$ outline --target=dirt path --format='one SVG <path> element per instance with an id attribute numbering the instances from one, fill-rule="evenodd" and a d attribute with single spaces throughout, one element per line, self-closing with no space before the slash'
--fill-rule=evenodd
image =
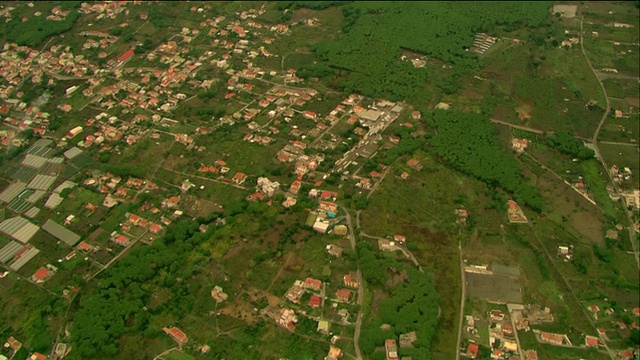
<path id="1" fill-rule="evenodd" d="M 284 270 L 285 267 L 289 265 L 289 264 L 292 260 L 294 256 L 294 252 L 289 252 L 286 257 L 283 263 L 278 272 L 273 278 L 271 282 L 265 292 L 269 293 L 272 286 L 273 286 L 275 282 L 281 275 Z"/>

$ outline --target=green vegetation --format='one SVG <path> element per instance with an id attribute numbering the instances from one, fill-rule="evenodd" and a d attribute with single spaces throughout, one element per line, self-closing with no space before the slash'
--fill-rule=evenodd
<path id="1" fill-rule="evenodd" d="M 71 10 L 64 20 L 59 21 L 49 20 L 44 16 L 31 16 L 28 20 L 23 22 L 21 18 L 15 17 L 7 24 L 5 28 L 7 39 L 21 45 L 35 47 L 44 41 L 48 37 L 52 35 L 58 35 L 70 30 L 73 26 L 79 15 L 77 11 Z"/>
<path id="2" fill-rule="evenodd" d="M 555 133 L 547 139 L 547 145 L 556 149 L 561 152 L 581 160 L 586 160 L 590 159 L 594 157 L 595 153 L 594 151 L 584 146 L 574 135 L 564 132 L 558 132 Z"/>
<path id="3" fill-rule="evenodd" d="M 322 63 L 311 64 L 303 69 L 302 74 L 308 76 L 328 77 L 330 67 L 340 79 L 336 85 L 347 92 L 357 92 L 374 97 L 382 97 L 394 100 L 415 100 L 423 95 L 426 81 L 431 77 L 431 69 L 415 69 L 410 63 L 399 61 L 402 49 L 406 49 L 455 65 L 449 85 L 444 85 L 455 88 L 459 76 L 477 65 L 476 57 L 465 50 L 471 46 L 475 33 L 490 30 L 497 25 L 537 27 L 546 19 L 549 4 L 544 2 L 528 3 L 499 3 L 500 11 L 484 3 L 471 3 L 461 7 L 455 4 L 430 2 L 418 3 L 378 3 L 356 2 L 342 7 L 345 20 L 341 30 L 346 34 L 335 41 L 324 41 L 311 47 Z"/>
<path id="4" fill-rule="evenodd" d="M 523 202 L 536 211 L 541 211 L 543 207 L 543 202 L 535 187 L 526 184 L 519 165 L 511 155 L 501 149 L 494 134 L 494 130 L 490 123 L 484 116 L 477 114 L 435 110 L 428 122 L 438 130 L 431 143 L 436 152 L 443 157 L 445 161 L 455 168 L 482 181 L 493 187 L 501 187 L 514 194 L 517 201 Z"/>
<path id="5" fill-rule="evenodd" d="M 368 242 L 359 242 L 358 247 L 358 256 L 364 279 L 370 284 L 376 287 L 383 286 L 389 297 L 381 302 L 379 312 L 380 316 L 371 321 L 363 327 L 361 339 L 362 350 L 367 354 L 372 354 L 377 346 L 381 346 L 387 338 L 396 338 L 402 334 L 415 331 L 418 339 L 413 349 L 401 349 L 400 354 L 421 360 L 430 359 L 432 338 L 434 337 L 438 321 L 438 296 L 429 277 L 415 269 L 403 265 L 379 252 L 374 252 Z M 403 277 L 407 279 L 394 286 L 388 286 L 392 277 Z M 386 324 L 391 325 L 391 330 L 381 330 L 379 325 Z"/>

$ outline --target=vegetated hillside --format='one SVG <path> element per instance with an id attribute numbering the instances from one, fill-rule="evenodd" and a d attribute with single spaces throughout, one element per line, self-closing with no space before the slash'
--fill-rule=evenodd
<path id="1" fill-rule="evenodd" d="M 372 355 L 377 347 L 387 339 L 396 338 L 403 334 L 415 331 L 418 339 L 412 348 L 400 348 L 400 356 L 409 356 L 417 360 L 426 360 L 431 359 L 431 344 L 437 328 L 438 318 L 439 298 L 429 275 L 422 273 L 415 269 L 390 258 L 382 253 L 374 250 L 370 243 L 360 242 L 358 246 L 358 254 L 364 280 L 369 284 L 384 291 L 389 297 L 380 302 L 379 316 L 373 316 L 371 320 L 363 325 L 361 337 L 362 351 L 368 355 Z M 394 276 L 396 280 L 405 277 L 405 279 L 392 286 Z M 381 329 L 382 324 L 390 325 L 389 329 Z"/>
<path id="2" fill-rule="evenodd" d="M 59 35 L 71 29 L 79 17 L 79 13 L 74 9 L 80 6 L 80 2 L 70 2 L 62 5 L 60 10 L 70 10 L 63 20 L 48 20 L 45 13 L 38 16 L 29 16 L 26 21 L 19 17 L 14 15 L 11 20 L 5 26 L 6 39 L 19 45 L 32 47 L 36 47 L 48 37 L 52 35 Z"/>
<path id="3" fill-rule="evenodd" d="M 355 2 L 343 6 L 344 22 L 342 31 L 346 34 L 336 41 L 318 43 L 313 48 L 321 63 L 306 66 L 302 75 L 327 77 L 327 65 L 343 77 L 339 85 L 348 91 L 356 91 L 372 97 L 386 97 L 394 100 L 411 99 L 420 93 L 430 73 L 426 68 L 416 69 L 409 63 L 400 61 L 401 49 L 408 49 L 454 65 L 454 73 L 460 73 L 476 65 L 476 56 L 465 50 L 473 44 L 474 35 L 479 32 L 489 32 L 496 26 L 502 25 L 513 28 L 525 26 L 533 27 L 541 25 L 547 16 L 550 3 L 543 2 L 525 3 L 466 3 L 464 7 L 454 3 L 440 2 Z"/>
<path id="4" fill-rule="evenodd" d="M 480 114 L 436 110 L 429 120 L 430 124 L 437 129 L 437 133 L 432 139 L 431 143 L 437 153 L 443 157 L 445 161 L 455 168 L 484 182 L 491 186 L 501 187 L 514 195 L 517 202 L 523 202 L 536 211 L 541 211 L 544 202 L 534 186 L 525 184 L 519 165 L 511 155 L 501 149 L 492 126 L 486 117 Z"/>

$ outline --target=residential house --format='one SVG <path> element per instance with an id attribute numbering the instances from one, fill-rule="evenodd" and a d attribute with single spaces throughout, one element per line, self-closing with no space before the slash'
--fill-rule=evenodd
<path id="1" fill-rule="evenodd" d="M 308 110 L 306 110 L 304 114 L 304 117 L 308 119 L 315 120 L 317 118 L 317 114 L 315 112 Z"/>
<path id="2" fill-rule="evenodd" d="M 334 234 L 339 236 L 343 236 L 347 235 L 348 231 L 348 229 L 346 225 L 337 225 L 335 226 L 334 227 Z"/>
<path id="3" fill-rule="evenodd" d="M 305 279 L 304 284 L 304 288 L 316 290 L 320 290 L 322 286 L 322 281 L 317 279 L 309 278 L 309 277 Z"/>
<path id="4" fill-rule="evenodd" d="M 386 360 L 399 360 L 398 354 L 398 350 L 396 342 L 396 340 L 392 339 L 386 339 L 385 344 Z"/>
<path id="5" fill-rule="evenodd" d="M 246 174 L 240 172 L 236 172 L 232 179 L 235 184 L 241 185 L 246 179 Z"/>
<path id="6" fill-rule="evenodd" d="M 213 299 L 214 299 L 219 303 L 224 301 L 227 300 L 228 296 L 223 290 L 222 287 L 216 285 L 211 291 L 211 295 Z"/>
<path id="7" fill-rule="evenodd" d="M 153 234 L 158 234 L 161 230 L 162 232 L 163 227 L 160 224 L 154 223 L 149 226 L 149 232 L 151 232 Z"/>
<path id="8" fill-rule="evenodd" d="M 166 200 L 166 207 L 171 208 L 175 208 L 180 200 L 180 197 L 178 196 L 173 196 Z"/>
<path id="9" fill-rule="evenodd" d="M 406 237 L 403 235 L 396 234 L 395 236 L 394 234 L 394 241 L 401 244 L 404 244 L 406 240 Z"/>
<path id="10" fill-rule="evenodd" d="M 119 245 L 127 247 L 130 243 L 130 239 L 123 235 L 118 235 L 111 238 L 113 239 L 110 239 Z"/>
<path id="11" fill-rule="evenodd" d="M 350 299 L 352 292 L 351 290 L 347 289 L 340 289 L 336 291 L 336 296 L 338 301 L 341 302 L 348 303 Z"/>
<path id="12" fill-rule="evenodd" d="M 596 337 L 587 335 L 586 337 L 585 335 L 585 343 L 587 347 L 596 347 L 596 349 L 599 345 L 599 339 Z"/>
<path id="13" fill-rule="evenodd" d="M 47 268 L 45 267 L 41 267 L 32 275 L 31 279 L 37 283 L 43 283 L 50 278 L 53 274 L 54 273 Z"/>
<path id="14" fill-rule="evenodd" d="M 302 184 L 301 182 L 296 180 L 297 181 L 293 181 L 289 189 L 290 192 L 295 195 L 298 194 Z"/>
<path id="15" fill-rule="evenodd" d="M 296 199 L 291 197 L 287 197 L 283 203 L 282 202 L 283 207 L 288 208 L 292 207 L 293 206 L 297 203 L 297 201 Z"/>
<path id="16" fill-rule="evenodd" d="M 285 297 L 288 299 L 292 302 L 297 304 L 304 293 L 304 289 L 301 285 L 299 281 L 296 281 L 286 294 Z"/>
<path id="17" fill-rule="evenodd" d="M 564 343 L 564 336 L 559 334 L 552 333 L 546 332 L 541 332 L 539 333 L 540 339 L 541 341 L 555 345 L 563 345 Z"/>
<path id="18" fill-rule="evenodd" d="M 359 286 L 357 275 L 355 272 L 352 271 L 345 275 L 344 274 L 343 281 L 345 286 L 351 288 L 355 288 L 356 290 Z"/>
<path id="19" fill-rule="evenodd" d="M 312 295 L 309 302 L 309 306 L 313 308 L 317 308 L 321 306 L 322 299 L 320 296 L 316 295 Z"/>
<path id="20" fill-rule="evenodd" d="M 479 345 L 475 343 L 469 343 L 468 348 L 467 346 L 466 356 L 471 359 L 476 359 L 478 354 L 479 349 Z"/>
<path id="21" fill-rule="evenodd" d="M 179 346 L 184 346 L 188 342 L 188 338 L 186 334 L 176 327 L 166 328 L 167 327 L 163 328 L 163 330 L 166 334 L 170 335 Z"/>
<path id="22" fill-rule="evenodd" d="M 330 348 L 328 354 L 325 358 L 324 360 L 338 360 L 342 358 L 343 354 L 342 350 L 334 345 L 330 345 Z"/>
<path id="23" fill-rule="evenodd" d="M 46 360 L 47 358 L 48 357 L 40 353 L 36 352 L 34 352 L 26 359 L 29 360 Z"/>

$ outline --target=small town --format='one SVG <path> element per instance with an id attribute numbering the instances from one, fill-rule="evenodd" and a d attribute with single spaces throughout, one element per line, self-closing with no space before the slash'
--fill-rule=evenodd
<path id="1" fill-rule="evenodd" d="M 5 26 L 0 55 L 0 305 L 2 312 L 0 360 L 109 359 L 151 358 L 160 360 L 208 358 L 295 359 L 299 358 L 415 360 L 426 359 L 634 359 L 640 354 L 639 219 L 638 119 L 637 66 L 637 33 L 634 4 L 532 4 L 526 21 L 512 8 L 492 26 L 469 25 L 469 42 L 458 55 L 434 42 L 432 52 L 396 33 L 394 11 L 409 19 L 413 5 L 327 2 L 190 2 L 99 1 L 93 2 L 4 2 L 0 7 Z M 375 40 L 396 46 L 381 64 L 366 55 Z M 536 90 L 553 86 L 557 106 Z M 523 65 L 533 81 L 522 78 L 517 61 L 533 61 Z M 380 15 L 380 26 L 395 30 L 371 30 L 375 13 Z M 612 61 L 602 41 L 619 50 Z M 537 109 L 546 102 L 558 115 Z"/>

